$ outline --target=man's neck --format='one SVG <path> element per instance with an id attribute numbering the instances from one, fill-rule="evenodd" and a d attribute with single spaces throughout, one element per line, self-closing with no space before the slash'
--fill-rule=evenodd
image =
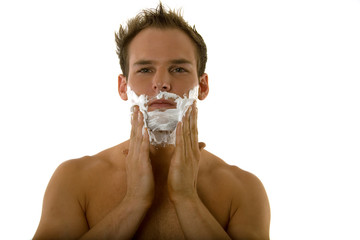
<path id="1" fill-rule="evenodd" d="M 150 158 L 156 184 L 166 184 L 167 181 L 167 177 L 170 164 L 175 148 L 175 147 L 171 145 L 163 146 L 156 146 L 150 145 Z"/>

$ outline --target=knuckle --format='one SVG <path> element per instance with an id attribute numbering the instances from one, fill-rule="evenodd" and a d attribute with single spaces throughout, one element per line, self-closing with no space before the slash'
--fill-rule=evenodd
<path id="1" fill-rule="evenodd" d="M 135 140 L 136 142 L 140 142 L 142 139 L 142 137 L 141 133 L 138 132 L 135 136 Z"/>
<path id="2" fill-rule="evenodd" d="M 191 135 L 191 131 L 186 131 L 185 133 L 187 137 L 190 137 Z"/>

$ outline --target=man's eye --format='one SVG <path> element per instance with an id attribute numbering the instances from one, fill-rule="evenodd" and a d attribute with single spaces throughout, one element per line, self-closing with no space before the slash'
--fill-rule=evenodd
<path id="1" fill-rule="evenodd" d="M 138 71 L 138 72 L 142 73 L 146 73 L 150 72 L 150 69 L 146 68 L 143 68 Z"/>
<path id="2" fill-rule="evenodd" d="M 178 68 L 174 68 L 174 70 L 172 71 L 177 72 L 185 72 L 187 71 L 183 68 L 179 67 Z"/>

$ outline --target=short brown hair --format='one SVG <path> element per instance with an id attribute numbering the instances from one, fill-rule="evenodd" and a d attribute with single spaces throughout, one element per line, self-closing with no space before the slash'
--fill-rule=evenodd
<path id="1" fill-rule="evenodd" d="M 207 47 L 202 37 L 195 28 L 195 26 L 191 27 L 183 18 L 180 11 L 170 10 L 166 11 L 161 2 L 156 9 L 145 9 L 133 18 L 128 21 L 126 28 L 120 25 L 119 32 L 115 34 L 115 39 L 117 46 L 117 50 L 116 52 L 119 58 L 120 66 L 123 73 L 128 78 L 129 67 L 128 56 L 128 47 L 133 38 L 142 30 L 149 27 L 164 28 L 162 29 L 171 28 L 177 28 L 185 32 L 195 43 L 197 50 L 197 73 L 199 77 L 204 73 L 207 60 Z"/>

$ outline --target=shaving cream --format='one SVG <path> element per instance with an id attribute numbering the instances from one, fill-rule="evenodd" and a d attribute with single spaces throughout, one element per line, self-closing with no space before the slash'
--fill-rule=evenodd
<path id="1" fill-rule="evenodd" d="M 184 94 L 183 98 L 176 94 L 167 92 L 161 92 L 151 99 L 173 99 L 176 104 L 176 109 L 156 110 L 148 112 L 148 102 L 150 101 L 149 97 L 143 94 L 139 96 L 128 86 L 127 91 L 127 95 L 131 106 L 130 110 L 132 114 L 135 105 L 139 106 L 139 111 L 143 113 L 144 119 L 144 125 L 143 130 L 147 128 L 149 136 L 150 143 L 155 146 L 160 145 L 164 146 L 167 145 L 175 145 L 176 139 L 176 127 L 178 122 L 181 122 L 183 117 L 188 109 L 198 97 L 198 85 L 189 91 L 188 96 Z"/>

